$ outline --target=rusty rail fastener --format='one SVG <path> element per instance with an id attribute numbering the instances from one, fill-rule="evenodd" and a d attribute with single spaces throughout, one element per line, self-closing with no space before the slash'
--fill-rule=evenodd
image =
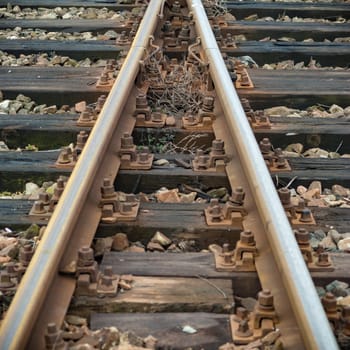
<path id="1" fill-rule="evenodd" d="M 138 151 L 133 142 L 133 138 L 129 133 L 124 133 L 121 139 L 121 144 L 119 152 L 118 152 L 121 160 L 120 169 L 137 170 L 147 170 L 151 169 L 154 157 L 154 155 L 150 153 L 148 147 L 144 147 Z"/>
<path id="2" fill-rule="evenodd" d="M 253 311 L 250 314 L 244 307 L 238 307 L 235 314 L 230 317 L 233 342 L 238 345 L 245 345 L 262 338 L 275 329 L 275 324 L 278 323 L 278 318 L 274 306 L 272 293 L 268 290 L 263 290 L 258 293 L 258 299 Z"/>
<path id="3" fill-rule="evenodd" d="M 305 207 L 305 203 L 302 199 L 301 201 L 291 197 L 291 191 L 286 187 L 278 189 L 278 194 L 285 211 L 287 215 L 288 219 L 292 225 L 315 225 L 316 223 L 311 211 L 309 208 Z"/>
<path id="4" fill-rule="evenodd" d="M 242 231 L 240 234 L 240 239 L 241 240 L 237 241 L 235 249 L 231 251 L 229 248 L 229 244 L 225 243 L 222 247 L 214 244 L 209 246 L 209 250 L 213 252 L 215 261 L 216 269 L 219 271 L 240 271 L 244 272 L 255 271 L 255 258 L 258 254 L 254 237 L 251 231 Z"/>

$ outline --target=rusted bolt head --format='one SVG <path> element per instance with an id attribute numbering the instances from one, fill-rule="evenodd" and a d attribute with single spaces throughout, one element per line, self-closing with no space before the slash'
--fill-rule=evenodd
<path id="1" fill-rule="evenodd" d="M 316 265 L 323 267 L 331 266 L 331 262 L 329 258 L 329 254 L 326 252 L 322 252 L 318 254 L 318 259 L 316 263 Z"/>
<path id="2" fill-rule="evenodd" d="M 329 292 L 325 294 L 321 299 L 322 304 L 326 312 L 329 313 L 336 312 L 337 308 L 337 298 L 331 293 Z"/>
<path id="3" fill-rule="evenodd" d="M 0 289 L 6 289 L 13 288 L 15 285 L 15 283 L 11 281 L 11 276 L 6 272 L 2 272 L 0 275 Z"/>
<path id="4" fill-rule="evenodd" d="M 39 201 L 42 201 L 44 205 L 48 205 L 49 203 L 49 194 L 45 192 L 40 192 L 39 195 Z"/>
<path id="5" fill-rule="evenodd" d="M 33 209 L 33 213 L 36 214 L 42 214 L 46 213 L 46 210 L 44 206 L 44 202 L 40 200 L 38 200 L 34 202 Z"/>
<path id="6" fill-rule="evenodd" d="M 138 159 L 139 163 L 147 163 L 149 160 L 149 153 L 143 152 L 138 154 Z"/>
<path id="7" fill-rule="evenodd" d="M 148 102 L 145 94 L 139 94 L 138 96 L 137 94 L 136 101 L 136 108 L 144 108 L 148 106 Z"/>
<path id="8" fill-rule="evenodd" d="M 310 209 L 306 208 L 304 208 L 303 210 L 302 208 L 300 220 L 302 222 L 312 222 L 312 215 Z"/>
<path id="9" fill-rule="evenodd" d="M 64 189 L 65 185 L 65 181 L 64 179 L 60 177 L 59 179 L 58 177 L 57 184 L 56 188 L 63 189 Z"/>
<path id="10" fill-rule="evenodd" d="M 114 213 L 113 207 L 114 206 L 104 205 L 102 209 L 101 218 L 112 218 Z"/>
<path id="11" fill-rule="evenodd" d="M 94 253 L 93 249 L 87 246 L 84 246 L 78 250 L 78 266 L 82 267 L 85 266 L 90 266 L 94 264 Z"/>
<path id="12" fill-rule="evenodd" d="M 121 139 L 121 148 L 125 149 L 126 148 L 132 148 L 134 145 L 133 141 L 133 137 L 129 134 L 128 133 L 124 133 Z"/>
<path id="13" fill-rule="evenodd" d="M 92 114 L 85 110 L 86 111 L 84 111 L 81 113 L 79 118 L 84 121 L 91 121 L 92 119 Z"/>
<path id="14" fill-rule="evenodd" d="M 236 314 L 237 318 L 238 318 L 242 320 L 247 319 L 248 317 L 248 310 L 246 308 L 242 307 L 238 307 L 236 310 Z"/>
<path id="15" fill-rule="evenodd" d="M 106 95 L 100 95 L 98 98 L 97 103 L 101 105 L 103 105 L 105 103 L 106 99 Z"/>
<path id="16" fill-rule="evenodd" d="M 210 201 L 210 207 L 218 206 L 219 205 L 219 201 L 218 198 L 212 198 Z"/>
<path id="17" fill-rule="evenodd" d="M 221 221 L 223 216 L 222 213 L 221 207 L 219 205 L 215 205 L 215 206 L 210 207 L 210 214 L 212 221 L 216 222 L 220 222 Z"/>
<path id="18" fill-rule="evenodd" d="M 248 99 L 244 98 L 243 98 L 240 100 L 243 108 L 245 112 L 247 112 L 251 110 L 251 107 Z"/>
<path id="19" fill-rule="evenodd" d="M 131 211 L 132 213 L 133 204 L 131 203 L 126 202 L 122 202 L 121 204 L 120 202 L 120 214 L 130 214 Z"/>
<path id="20" fill-rule="evenodd" d="M 101 279 L 101 284 L 105 286 L 112 286 L 113 282 L 113 279 L 109 276 L 102 274 Z"/>
<path id="21" fill-rule="evenodd" d="M 251 245 L 251 246 L 255 245 L 255 242 L 253 233 L 249 230 L 245 230 L 245 231 L 240 232 L 240 239 L 241 243 L 243 243 L 247 245 Z"/>
<path id="22" fill-rule="evenodd" d="M 297 243 L 301 244 L 305 244 L 309 243 L 310 237 L 310 233 L 304 228 L 298 228 L 300 229 L 293 231 L 295 232 L 295 236 L 297 241 Z"/>
<path id="23" fill-rule="evenodd" d="M 269 309 L 273 308 L 273 295 L 272 295 L 270 290 L 265 289 L 265 290 L 260 291 L 258 294 L 258 301 L 259 307 L 264 308 L 269 308 Z"/>
<path id="24" fill-rule="evenodd" d="M 202 169 L 206 169 L 208 166 L 208 156 L 204 155 L 198 155 L 200 156 L 196 156 L 197 166 L 198 168 Z"/>
<path id="25" fill-rule="evenodd" d="M 241 186 L 237 186 L 239 187 L 235 187 L 232 191 L 232 194 L 230 198 L 230 201 L 234 203 L 239 205 L 243 205 L 245 197 L 245 193 L 242 187 Z"/>
<path id="26" fill-rule="evenodd" d="M 66 164 L 70 162 L 70 157 L 71 151 L 69 147 L 64 147 L 66 148 L 63 148 L 59 155 L 58 162 L 60 164 Z"/>
<path id="27" fill-rule="evenodd" d="M 86 131 L 80 131 L 77 136 L 77 142 L 84 144 L 85 144 L 88 138 L 88 135 Z"/>
<path id="28" fill-rule="evenodd" d="M 108 265 L 104 267 L 104 272 L 103 270 L 104 275 L 109 276 L 111 276 L 109 277 L 113 276 L 113 272 L 112 267 L 111 265 Z"/>
<path id="29" fill-rule="evenodd" d="M 19 259 L 20 263 L 24 266 L 28 266 L 34 253 L 34 248 L 29 244 L 27 244 L 20 248 L 19 255 Z"/>
<path id="30" fill-rule="evenodd" d="M 229 244 L 228 243 L 224 243 L 222 247 L 222 252 L 225 253 L 229 252 Z"/>
<path id="31" fill-rule="evenodd" d="M 278 148 L 274 149 L 274 152 L 277 157 L 279 156 L 283 156 L 283 153 L 281 148 Z M 262 114 L 261 118 L 263 116 Z"/>
<path id="32" fill-rule="evenodd" d="M 161 122 L 162 120 L 162 113 L 160 111 L 156 111 L 152 113 L 152 120 L 155 122 Z"/>
<path id="33" fill-rule="evenodd" d="M 109 178 L 104 178 L 103 180 L 103 184 L 101 188 L 101 192 L 102 198 L 110 198 L 115 196 L 115 191 L 113 183 L 112 185 L 112 180 Z"/>
<path id="34" fill-rule="evenodd" d="M 285 188 L 282 188 L 278 189 L 279 198 L 280 198 L 282 205 L 289 205 L 291 202 L 291 194 L 289 189 L 284 187 Z"/>
<path id="35" fill-rule="evenodd" d="M 214 107 L 214 97 L 210 96 L 205 96 L 203 99 L 203 104 L 202 108 L 207 111 L 213 111 Z"/>
<path id="36" fill-rule="evenodd" d="M 253 334 L 252 330 L 250 330 L 249 326 L 248 321 L 249 320 L 245 319 L 241 321 L 240 320 L 238 328 L 235 332 L 235 335 L 241 337 L 251 337 Z"/>
<path id="37" fill-rule="evenodd" d="M 62 338 L 62 331 L 60 331 L 57 327 L 55 323 L 50 323 L 47 325 L 47 329 L 45 335 L 45 339 L 46 349 L 63 349 L 65 348 L 65 344 Z"/>
<path id="38" fill-rule="evenodd" d="M 260 149 L 263 154 L 269 153 L 271 151 L 272 147 L 272 145 L 269 139 L 267 138 L 263 138 L 259 143 Z"/>
<path id="39" fill-rule="evenodd" d="M 278 156 L 276 160 L 276 164 L 275 162 L 277 168 L 282 169 L 286 167 L 287 166 L 287 162 L 285 158 L 282 156 Z"/>
<path id="40" fill-rule="evenodd" d="M 100 77 L 100 79 L 99 83 L 103 85 L 106 84 L 108 84 L 109 77 L 107 73 L 105 72 L 103 72 Z"/>
<path id="41" fill-rule="evenodd" d="M 219 139 L 217 139 L 212 141 L 212 151 L 216 153 L 223 153 L 224 151 L 224 141 Z"/>

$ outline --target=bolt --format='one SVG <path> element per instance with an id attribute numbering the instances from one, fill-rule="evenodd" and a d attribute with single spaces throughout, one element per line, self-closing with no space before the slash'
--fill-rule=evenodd
<path id="1" fill-rule="evenodd" d="M 83 121 L 91 121 L 92 119 L 92 114 L 86 110 L 84 110 L 80 115 L 79 119 L 81 119 Z"/>
<path id="2" fill-rule="evenodd" d="M 145 152 L 142 152 L 138 154 L 139 158 L 138 159 L 139 163 L 143 164 L 148 163 L 149 159 L 149 153 Z"/>
<path id="3" fill-rule="evenodd" d="M 138 94 L 136 98 L 136 108 L 139 109 L 143 109 L 148 107 L 148 102 L 145 94 Z"/>
<path id="4" fill-rule="evenodd" d="M 291 204 L 291 194 L 289 189 L 285 187 L 283 188 L 278 189 L 279 198 L 280 198 L 282 205 L 287 205 Z"/>
<path id="5" fill-rule="evenodd" d="M 253 233 L 249 230 L 245 230 L 245 231 L 240 232 L 240 239 L 241 243 L 243 243 L 247 245 L 253 246 L 255 245 L 255 241 Z"/>
<path id="6" fill-rule="evenodd" d="M 328 313 L 335 313 L 337 310 L 337 298 L 331 293 L 329 292 L 325 294 L 321 299 L 322 304 L 327 314 Z"/>
<path id="7" fill-rule="evenodd" d="M 106 72 L 102 72 L 101 77 L 100 75 L 100 79 L 99 81 L 100 85 L 107 85 L 109 82 L 109 77 L 107 73 Z"/>
<path id="8" fill-rule="evenodd" d="M 244 71 L 242 71 L 241 76 L 240 84 L 243 86 L 249 86 L 250 83 L 249 80 L 248 74 Z"/>
<path id="9" fill-rule="evenodd" d="M 310 233 L 304 228 L 299 228 L 299 229 L 294 231 L 296 239 L 298 244 L 308 244 L 310 239 Z"/>
<path id="10" fill-rule="evenodd" d="M 200 169 L 207 169 L 208 167 L 208 156 L 204 155 L 202 155 L 197 157 L 196 156 L 197 162 L 197 167 Z"/>
<path id="11" fill-rule="evenodd" d="M 329 254 L 326 252 L 322 252 L 318 254 L 318 259 L 316 263 L 316 265 L 320 266 L 321 267 L 326 267 L 331 266 L 331 262 L 329 258 Z"/>
<path id="12" fill-rule="evenodd" d="M 106 65 L 105 70 L 107 72 L 112 72 L 115 68 L 114 62 L 112 61 L 108 61 Z"/>
<path id="13" fill-rule="evenodd" d="M 101 218 L 112 218 L 114 213 L 113 208 L 113 206 L 103 206 L 102 212 L 101 214 Z"/>
<path id="14" fill-rule="evenodd" d="M 274 308 L 273 303 L 273 296 L 271 293 L 271 291 L 266 289 L 267 290 L 263 290 L 258 293 L 258 304 L 260 308 L 265 309 L 272 309 Z"/>
<path id="15" fill-rule="evenodd" d="M 102 109 L 103 105 L 104 106 L 106 99 L 106 95 L 102 95 L 100 96 L 99 96 L 96 104 L 95 111 L 97 113 L 99 113 Z"/>
<path id="16" fill-rule="evenodd" d="M 111 265 L 108 265 L 104 267 L 104 272 L 102 273 L 106 276 L 112 277 L 113 276 L 113 272 L 112 267 Z"/>
<path id="17" fill-rule="evenodd" d="M 222 36 L 221 34 L 221 30 L 219 25 L 213 25 L 213 28 L 212 29 L 216 40 L 221 40 Z"/>
<path id="18" fill-rule="evenodd" d="M 58 162 L 60 164 L 66 164 L 70 163 L 70 159 L 71 149 L 68 147 L 64 147 L 66 148 L 63 148 L 59 155 Z"/>
<path id="19" fill-rule="evenodd" d="M 134 145 L 133 141 L 133 137 L 129 134 L 128 133 L 124 133 L 121 139 L 121 148 L 124 149 L 132 148 Z"/>
<path id="20" fill-rule="evenodd" d="M 276 162 L 275 163 L 277 168 L 282 169 L 286 167 L 287 165 L 286 158 L 285 160 L 284 156 L 277 156 Z"/>
<path id="21" fill-rule="evenodd" d="M 245 112 L 247 112 L 251 111 L 252 108 L 251 107 L 248 99 L 244 98 L 242 98 L 241 101 L 242 106 Z"/>
<path id="22" fill-rule="evenodd" d="M 101 279 L 101 284 L 105 286 L 109 287 L 113 285 L 113 279 L 109 276 L 102 274 Z"/>
<path id="23" fill-rule="evenodd" d="M 244 205 L 245 193 L 242 187 L 240 185 L 232 190 L 232 194 L 230 198 L 228 199 L 233 203 L 234 203 L 238 205 Z"/>
<path id="24" fill-rule="evenodd" d="M 179 2 L 180 1 L 175 1 L 172 7 L 172 12 L 177 13 L 179 13 L 181 8 L 181 6 Z"/>
<path id="25" fill-rule="evenodd" d="M 213 222 L 218 222 L 222 221 L 222 211 L 220 206 L 218 205 L 213 205 L 213 207 L 211 203 L 210 207 L 210 211 L 211 218 Z"/>
<path id="26" fill-rule="evenodd" d="M 228 243 L 224 243 L 222 247 L 222 253 L 226 253 L 229 252 L 229 244 Z"/>
<path id="27" fill-rule="evenodd" d="M 54 190 L 54 194 L 57 198 L 61 198 L 60 197 L 62 194 L 64 190 L 65 186 L 65 182 L 63 178 L 59 178 L 57 181 L 56 186 Z"/>
<path id="28" fill-rule="evenodd" d="M 0 290 L 4 290 L 12 288 L 15 286 L 15 283 L 11 281 L 11 279 L 10 275 L 6 272 L 2 272 L 0 275 Z"/>
<path id="29" fill-rule="evenodd" d="M 241 320 L 247 319 L 248 317 L 248 310 L 246 308 L 242 307 L 238 307 L 236 310 L 236 319 Z"/>
<path id="30" fill-rule="evenodd" d="M 212 141 L 212 145 L 211 152 L 216 155 L 223 155 L 225 153 L 224 150 L 224 141 L 219 139 L 217 139 Z"/>
<path id="31" fill-rule="evenodd" d="M 75 148 L 77 150 L 82 151 L 87 141 L 88 137 L 88 135 L 86 131 L 80 131 L 78 135 L 77 136 L 77 140 Z"/>
<path id="32" fill-rule="evenodd" d="M 260 149 L 263 154 L 267 154 L 271 152 L 272 146 L 272 145 L 269 139 L 267 138 L 263 138 L 259 143 Z"/>
<path id="33" fill-rule="evenodd" d="M 240 320 L 238 328 L 235 332 L 235 335 L 241 337 L 251 337 L 253 334 L 249 327 L 248 321 L 249 320 L 245 319 L 241 321 Z"/>
<path id="34" fill-rule="evenodd" d="M 210 96 L 205 96 L 203 99 L 202 110 L 208 112 L 212 112 L 214 109 L 214 101 L 215 101 L 214 97 Z"/>
<path id="35" fill-rule="evenodd" d="M 45 192 L 41 192 L 40 191 L 38 200 L 42 202 L 44 205 L 48 205 L 49 203 L 50 197 L 49 199 L 49 194 Z"/>
<path id="36" fill-rule="evenodd" d="M 186 24 L 184 25 L 183 25 L 178 36 L 179 39 L 182 40 L 189 40 L 190 36 L 190 29 L 188 25 Z"/>
<path id="37" fill-rule="evenodd" d="M 54 350 L 58 349 L 57 350 L 66 348 L 65 344 L 62 338 L 62 331 L 60 331 L 57 327 L 55 323 L 49 323 L 47 326 L 47 330 L 45 334 L 45 339 L 46 349 Z"/>
<path id="38" fill-rule="evenodd" d="M 310 209 L 306 208 L 305 208 L 301 210 L 301 216 L 299 220 L 299 221 L 304 222 L 312 222 L 312 215 Z"/>
<path id="39" fill-rule="evenodd" d="M 152 113 L 152 121 L 155 122 L 161 122 L 162 120 L 162 113 L 158 111 L 156 111 Z"/>
<path id="40" fill-rule="evenodd" d="M 126 31 L 122 31 L 118 38 L 116 40 L 116 44 L 119 45 L 126 45 L 128 42 L 128 37 L 126 33 Z"/>
<path id="41" fill-rule="evenodd" d="M 230 47 L 235 46 L 235 42 L 231 34 L 232 33 L 227 33 L 225 40 L 225 43 L 226 47 Z"/>
<path id="42" fill-rule="evenodd" d="M 28 266 L 34 253 L 34 248 L 29 244 L 27 244 L 20 248 L 19 257 L 19 259 L 20 263 L 24 266 Z"/>
<path id="43" fill-rule="evenodd" d="M 101 188 L 101 192 L 102 198 L 109 198 L 114 197 L 116 193 L 115 192 L 114 186 L 111 179 L 109 178 L 104 178 L 103 180 L 103 184 Z"/>
<path id="44" fill-rule="evenodd" d="M 44 202 L 40 200 L 37 200 L 36 202 L 35 200 L 32 211 L 34 214 L 43 214 L 47 212 L 44 206 Z"/>
<path id="45" fill-rule="evenodd" d="M 304 209 L 306 205 L 305 202 L 305 200 L 301 198 L 300 198 L 298 202 L 298 209 L 299 211 Z"/>
<path id="46" fill-rule="evenodd" d="M 87 246 L 84 246 L 78 250 L 78 260 L 77 264 L 79 267 L 92 266 L 94 263 L 94 254 L 93 249 Z"/>
<path id="47" fill-rule="evenodd" d="M 197 121 L 194 115 L 193 114 L 189 114 L 188 116 L 187 114 L 186 121 L 188 125 L 193 125 L 197 124 Z"/>
<path id="48" fill-rule="evenodd" d="M 131 203 L 124 202 L 120 203 L 120 211 L 119 209 L 120 214 L 126 215 L 131 214 L 129 213 L 133 211 L 132 210 L 133 204 Z"/>

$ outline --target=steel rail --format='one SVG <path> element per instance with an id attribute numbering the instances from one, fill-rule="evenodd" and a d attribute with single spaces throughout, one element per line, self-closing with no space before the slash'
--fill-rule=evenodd
<path id="1" fill-rule="evenodd" d="M 44 235 L 22 280 L 1 326 L 0 333 L 0 346 L 2 350 L 13 349 L 21 350 L 25 348 L 42 304 L 45 294 L 58 271 L 60 261 L 69 242 L 70 236 L 87 195 L 112 136 L 139 70 L 139 63 L 143 56 L 148 45 L 150 36 L 156 28 L 158 15 L 162 4 L 162 0 L 151 0 L 144 15 L 135 38 L 114 85 L 110 93 L 80 157 L 70 177 L 64 192 L 49 222 Z"/>
<path id="2" fill-rule="evenodd" d="M 225 65 L 211 28 L 204 8 L 200 0 L 187 0 L 188 6 L 193 15 L 197 32 L 201 39 L 202 46 L 209 64 L 210 73 L 219 99 L 221 103 L 230 132 L 252 191 L 255 195 L 254 199 L 268 236 L 269 241 L 285 287 L 297 321 L 300 328 L 305 345 L 308 349 L 329 350 L 338 348 L 336 341 L 299 248 L 296 241 L 290 225 L 280 201 L 271 178 L 241 104 Z"/>

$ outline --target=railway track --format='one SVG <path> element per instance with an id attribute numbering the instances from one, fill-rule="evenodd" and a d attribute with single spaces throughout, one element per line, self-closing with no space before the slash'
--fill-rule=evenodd
<path id="1" fill-rule="evenodd" d="M 4 349 L 81 348 L 87 342 L 91 348 L 121 348 L 127 339 L 129 348 L 260 349 L 326 349 L 347 348 L 349 341 L 349 309 L 345 287 L 319 297 L 314 286 L 329 290 L 334 280 L 349 283 L 347 253 L 330 252 L 324 241 L 310 244 L 310 237 L 321 231 L 337 231 L 339 241 L 347 238 L 349 185 L 348 162 L 338 151 L 347 155 L 349 80 L 348 60 L 349 12 L 347 4 L 295 4 L 226 2 L 228 11 L 214 2 L 189 1 L 151 1 L 147 5 L 65 1 L 55 11 L 56 18 L 16 19 L 18 1 L 0 2 L 8 19 L 0 21 L 0 50 L 17 57 L 45 51 L 49 53 L 36 66 L 20 67 L 4 65 L 0 68 L 3 105 L 9 104 L 9 112 L 0 119 L 1 138 L 13 149 L 33 143 L 43 151 L 0 152 L 2 191 L 16 192 L 27 182 L 57 181 L 49 192 L 40 191 L 29 199 L 0 199 L 0 222 L 8 236 L 18 236 L 23 228 L 32 224 L 42 227 L 39 238 L 22 240 L 17 264 L 3 264 L 0 279 L 3 307 L 14 297 L 1 322 L 0 343 Z M 87 6 L 121 12 L 109 13 L 114 19 L 82 18 L 62 19 L 64 6 L 82 8 Z M 317 61 L 309 70 L 274 70 L 255 67 L 287 59 L 308 63 L 311 58 Z M 329 19 L 335 23 L 275 21 L 281 15 Z M 105 60 L 93 66 L 68 67 L 66 63 L 87 58 Z M 55 8 L 58 4 L 33 1 L 24 3 L 32 8 Z M 320 157 L 301 156 L 300 142 Z M 67 32 L 96 40 L 69 41 Z M 34 104 L 27 113 L 21 100 Z M 93 333 L 85 327 L 81 317 L 85 317 Z M 60 64 L 39 66 L 54 59 Z M 95 16 L 90 9 L 78 15 Z M 320 186 L 332 188 L 333 193 L 325 192 Z M 328 149 L 327 156 L 316 146 Z M 48 115 L 62 106 L 59 114 Z M 321 69 L 319 65 L 341 69 Z M 26 95 L 10 103 L 20 93 Z M 269 20 L 255 20 L 270 15 Z M 324 110 L 309 107 L 316 104 Z M 59 41 L 51 40 L 58 33 Z M 42 114 L 33 113 L 36 107 Z"/>

